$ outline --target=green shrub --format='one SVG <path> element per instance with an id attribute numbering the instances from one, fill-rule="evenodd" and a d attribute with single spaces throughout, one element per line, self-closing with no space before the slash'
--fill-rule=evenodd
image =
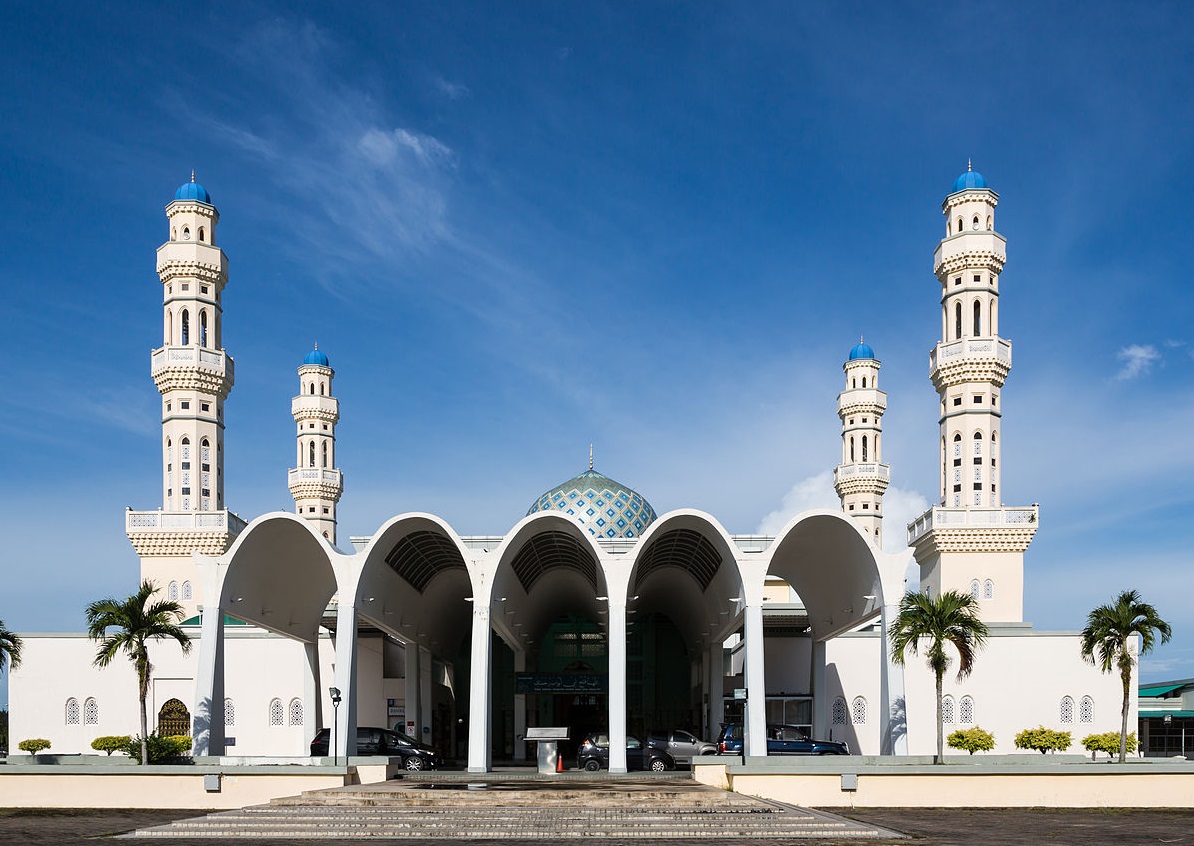
<path id="1" fill-rule="evenodd" d="M 188 736 L 159 736 L 154 732 L 146 737 L 146 744 L 148 756 L 148 764 L 178 762 L 170 760 L 182 758 L 192 747 L 192 738 Z M 128 743 L 124 750 L 133 758 L 140 761 L 141 751 L 141 739 L 139 735 L 128 739 Z"/>
<path id="2" fill-rule="evenodd" d="M 1113 756 L 1119 754 L 1120 734 L 1114 731 L 1098 734 L 1092 734 L 1083 738 L 1081 742 L 1085 749 L 1091 752 L 1093 761 L 1097 752 L 1104 752 Z M 1135 731 L 1127 734 L 1126 743 L 1126 751 L 1131 754 L 1138 749 L 1138 743 Z"/>
<path id="3" fill-rule="evenodd" d="M 42 751 L 51 747 L 51 742 L 44 738 L 31 738 L 23 740 L 18 743 L 18 748 L 32 755 L 35 755 Z"/>
<path id="4" fill-rule="evenodd" d="M 98 737 L 92 741 L 91 748 L 95 750 L 105 752 L 109 757 L 114 752 L 128 752 L 128 747 L 131 740 L 130 736 L 125 735 L 123 736 L 104 736 Z"/>
<path id="5" fill-rule="evenodd" d="M 1067 731 L 1063 732 L 1045 728 L 1042 726 L 1034 729 L 1026 729 L 1017 734 L 1014 741 L 1016 748 L 1036 750 L 1043 754 L 1053 751 L 1064 751 L 1072 745 L 1072 734 Z"/>
<path id="6" fill-rule="evenodd" d="M 977 751 L 989 751 L 993 749 L 995 744 L 995 739 L 993 734 L 980 727 L 976 726 L 969 729 L 953 731 L 947 738 L 947 745 L 955 749 L 966 750 L 972 755 Z"/>

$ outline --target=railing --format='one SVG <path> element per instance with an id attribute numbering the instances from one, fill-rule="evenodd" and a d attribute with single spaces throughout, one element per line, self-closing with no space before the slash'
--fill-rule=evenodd
<path id="1" fill-rule="evenodd" d="M 952 359 L 959 357 L 994 359 L 1009 366 L 1011 365 L 1011 343 L 1003 338 L 964 338 L 948 343 L 939 343 L 930 354 L 930 366 L 931 370 L 947 363 Z"/>
<path id="2" fill-rule="evenodd" d="M 837 466 L 834 471 L 835 480 L 851 478 L 856 476 L 890 481 L 890 466 L 877 463 L 863 463 L 861 464 L 845 464 Z"/>
<path id="3" fill-rule="evenodd" d="M 226 369 L 231 371 L 233 364 L 232 359 L 222 350 L 215 350 L 193 345 L 191 346 L 166 346 L 153 351 L 151 359 L 152 370 L 156 371 L 172 365 L 183 364 L 197 364 L 216 369 Z"/>
<path id="4" fill-rule="evenodd" d="M 321 482 L 336 485 L 340 485 L 342 481 L 342 472 L 337 469 L 309 468 L 299 468 L 288 470 L 288 485 L 294 485 L 301 482 Z"/>
<path id="5" fill-rule="evenodd" d="M 1036 527 L 1039 519 L 1039 507 L 1034 505 L 1029 507 L 1007 508 L 951 508 L 935 506 L 908 525 L 908 541 L 910 545 L 935 528 L 990 527 Z"/>
<path id="6" fill-rule="evenodd" d="M 233 534 L 239 533 L 247 524 L 243 519 L 226 510 L 198 512 L 142 511 L 127 510 L 126 515 L 126 533 L 148 531 L 227 531 Z"/>

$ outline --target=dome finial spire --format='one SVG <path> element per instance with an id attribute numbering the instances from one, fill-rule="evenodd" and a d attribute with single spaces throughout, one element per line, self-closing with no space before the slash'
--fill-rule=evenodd
<path id="1" fill-rule="evenodd" d="M 968 159 L 968 163 L 967 170 L 968 172 L 972 172 L 972 160 L 969 156 Z"/>
<path id="2" fill-rule="evenodd" d="M 194 168 L 192 168 L 190 181 L 193 183 L 196 181 L 195 172 Z"/>
<path id="3" fill-rule="evenodd" d="M 594 453 L 593 444 L 591 441 L 589 448 L 589 469 L 591 472 L 594 468 Z"/>
<path id="4" fill-rule="evenodd" d="M 316 340 L 314 343 L 314 350 L 318 350 L 318 343 Z"/>

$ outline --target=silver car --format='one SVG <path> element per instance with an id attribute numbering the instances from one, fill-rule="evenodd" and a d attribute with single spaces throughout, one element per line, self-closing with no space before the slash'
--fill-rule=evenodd
<path id="1" fill-rule="evenodd" d="M 691 763 L 692 758 L 699 755 L 717 755 L 717 746 L 710 742 L 700 740 L 688 731 L 680 729 L 673 730 L 653 730 L 648 733 L 648 742 L 651 746 L 664 749 L 679 763 Z"/>

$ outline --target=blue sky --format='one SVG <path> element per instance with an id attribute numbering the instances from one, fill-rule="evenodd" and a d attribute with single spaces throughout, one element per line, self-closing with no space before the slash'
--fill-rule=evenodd
<path id="1" fill-rule="evenodd" d="M 810 505 L 834 505 L 828 474 L 840 454 L 835 402 L 845 355 L 861 334 L 876 348 L 889 401 L 883 457 L 893 468 L 886 535 L 936 496 L 937 403 L 926 372 L 941 320 L 931 254 L 944 229 L 939 204 L 970 156 L 1001 196 L 996 226 L 1009 240 L 1000 331 L 1014 342 L 1015 367 L 1004 393 L 1003 479 L 1007 504 L 1041 503 L 1041 529 L 1027 556 L 1026 617 L 1044 629 L 1079 629 L 1089 608 L 1135 587 L 1175 625 L 1175 640 L 1145 660 L 1144 678 L 1194 677 L 1190 527 L 1192 453 L 1184 444 L 1194 412 L 1192 308 L 1186 295 L 1194 134 L 1190 9 L 1184 4 L 551 3 L 405 3 L 170 5 L 147 15 L 134 7 L 41 3 L 0 10 L 0 276 L 6 371 L 1 618 L 16 631 L 79 631 L 86 601 L 135 589 L 138 562 L 123 532 L 123 509 L 159 507 L 158 398 L 149 375 L 149 351 L 160 343 L 161 301 L 153 254 L 168 232 L 162 209 L 194 168 L 221 212 L 219 236 L 231 262 L 224 331 L 238 379 L 227 405 L 227 502 L 244 517 L 293 507 L 285 484 L 294 449 L 289 407 L 300 360 L 317 340 L 337 371 L 339 465 L 346 475 L 340 534 L 371 534 L 388 516 L 413 509 L 440 513 L 461 533 L 503 533 L 542 491 L 583 469 L 594 441 L 598 469 L 640 490 L 660 513 L 683 506 L 710 510 L 732 532 L 756 532 Z"/>

